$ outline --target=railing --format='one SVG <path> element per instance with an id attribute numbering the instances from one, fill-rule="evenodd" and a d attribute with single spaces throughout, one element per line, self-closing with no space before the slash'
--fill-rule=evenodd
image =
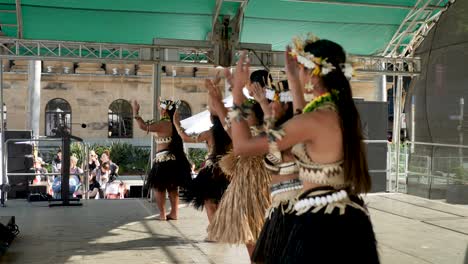
<path id="1" fill-rule="evenodd" d="M 2 184 L 9 184 L 9 176 L 35 176 L 39 175 L 50 176 L 54 176 L 61 175 L 61 173 L 43 173 L 39 174 L 35 173 L 16 173 L 8 172 L 8 152 L 9 143 L 24 144 L 31 144 L 34 142 L 60 142 L 63 140 L 60 138 L 42 138 L 38 139 L 9 139 L 4 142 L 2 148 L 2 176 Z M 83 190 L 83 194 L 87 197 L 88 181 L 88 174 L 87 163 L 83 160 L 81 168 L 83 169 L 83 173 L 71 174 L 72 175 L 83 176 L 82 182 Z M 77 143 L 82 145 L 82 157 L 88 158 L 89 154 L 89 151 L 87 146 L 82 142 L 78 141 Z M 6 192 L 0 190 L 1 200 L 1 204 L 4 205 L 6 200 Z"/>
<path id="2" fill-rule="evenodd" d="M 406 193 L 406 184 L 408 173 L 407 175 L 408 170 L 409 162 L 408 164 L 409 159 L 408 146 L 405 144 L 400 145 L 400 149 L 398 153 L 399 157 L 397 162 L 397 156 L 396 145 L 393 143 L 389 142 L 388 146 L 387 159 L 387 168 L 389 168 L 389 172 L 387 176 L 388 182 L 387 187 L 387 191 L 392 192 L 401 192 Z"/>
<path id="3" fill-rule="evenodd" d="M 401 146 L 401 151 L 404 156 L 405 168 L 406 188 L 405 193 L 421 196 L 426 198 L 446 200 L 448 202 L 454 202 L 458 203 L 463 200 L 468 202 L 468 146 L 461 145 L 417 142 L 407 142 Z"/>

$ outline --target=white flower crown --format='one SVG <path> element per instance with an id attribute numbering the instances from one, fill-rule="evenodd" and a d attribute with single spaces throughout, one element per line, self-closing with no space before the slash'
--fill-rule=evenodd
<path id="1" fill-rule="evenodd" d="M 290 91 L 285 91 L 279 92 L 272 88 L 268 87 L 266 87 L 265 93 L 265 97 L 270 100 L 272 101 L 279 100 L 279 101 L 284 103 L 293 101 L 292 95 L 291 95 Z"/>
<path id="2" fill-rule="evenodd" d="M 310 34 L 309 34 L 308 38 L 304 41 L 300 38 L 297 37 L 293 39 L 294 48 L 291 50 L 290 55 L 295 58 L 296 58 L 297 62 L 301 64 L 308 69 L 312 70 L 312 74 L 318 76 L 325 76 L 337 68 L 330 63 L 329 63 L 326 58 L 317 57 L 309 52 L 305 52 L 304 49 L 305 44 L 310 43 L 317 42 L 318 38 Z M 349 63 L 344 63 L 339 65 L 346 78 L 351 79 L 353 75 L 354 71 L 353 66 Z"/>
<path id="3" fill-rule="evenodd" d="M 161 100 L 160 103 L 160 107 L 163 109 L 167 110 L 171 110 L 179 107 L 181 103 L 180 100 L 173 101 L 171 100 Z"/>

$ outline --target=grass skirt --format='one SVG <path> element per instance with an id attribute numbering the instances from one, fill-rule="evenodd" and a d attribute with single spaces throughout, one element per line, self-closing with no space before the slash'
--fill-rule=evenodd
<path id="1" fill-rule="evenodd" d="M 269 185 L 271 178 L 268 172 L 263 165 L 263 157 L 258 156 L 252 157 L 240 157 L 230 153 L 222 158 L 220 165 L 226 175 L 231 178 L 231 182 L 223 196 L 215 215 L 211 223 L 208 228 L 208 239 L 223 243 L 238 244 L 255 243 L 259 235 L 264 223 L 264 216 L 270 204 Z"/>
<path id="2" fill-rule="evenodd" d="M 173 154 L 168 151 L 162 151 L 157 154 L 151 170 L 148 176 L 147 184 L 149 188 L 153 188 L 159 191 L 172 190 L 177 189 L 177 187 L 181 187 L 185 188 L 190 184 L 191 180 L 191 172 L 190 165 L 186 158 L 182 157 L 177 159 Z"/>
<path id="3" fill-rule="evenodd" d="M 200 170 L 197 176 L 186 189 L 183 195 L 182 194 L 182 199 L 187 202 L 192 204 L 196 209 L 203 210 L 203 207 L 206 200 L 208 200 L 217 204 L 218 204 L 225 191 L 229 184 L 229 182 L 216 161 L 216 160 L 207 163 L 210 163 Z"/>
<path id="4" fill-rule="evenodd" d="M 356 196 L 352 196 L 340 207 L 334 207 L 333 202 L 331 207 L 325 207 L 316 211 L 317 207 L 312 207 L 306 212 L 300 215 L 294 215 L 291 220 L 290 234 L 285 247 L 275 263 L 379 263 L 379 259 L 374 231 L 366 208 L 362 199 Z M 310 191 L 302 194 L 300 198 L 309 197 L 314 197 Z"/>

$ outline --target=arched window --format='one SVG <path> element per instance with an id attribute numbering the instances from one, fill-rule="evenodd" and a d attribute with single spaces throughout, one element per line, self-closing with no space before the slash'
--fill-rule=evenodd
<path id="1" fill-rule="evenodd" d="M 181 101 L 181 103 L 178 109 L 179 115 L 180 115 L 180 119 L 183 120 L 187 118 L 192 116 L 191 108 L 189 104 L 187 102 L 183 101 Z"/>
<path id="2" fill-rule="evenodd" d="M 132 109 L 131 105 L 128 101 L 121 99 L 113 101 L 109 107 L 108 114 L 108 138 L 133 138 L 133 128 Z"/>
<path id="3" fill-rule="evenodd" d="M 60 98 L 56 98 L 49 101 L 46 106 L 45 115 L 45 136 L 55 136 L 56 134 L 55 130 L 60 126 L 63 126 L 64 128 L 68 128 L 71 133 L 71 123 L 72 113 L 70 105 L 66 100 Z"/>

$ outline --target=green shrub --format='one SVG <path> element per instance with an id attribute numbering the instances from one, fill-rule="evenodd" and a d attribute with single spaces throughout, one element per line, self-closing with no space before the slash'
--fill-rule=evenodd
<path id="1" fill-rule="evenodd" d="M 73 155 L 77 157 L 78 159 L 77 167 L 81 167 L 81 165 L 83 162 L 87 162 L 88 158 L 86 157 L 85 159 L 85 153 L 83 153 L 83 148 L 82 144 L 76 143 L 72 143 L 70 146 L 70 155 L 73 156 Z"/>
<path id="2" fill-rule="evenodd" d="M 119 143 L 113 143 L 109 146 L 102 145 L 96 144 L 90 146 L 90 150 L 94 150 L 99 157 L 100 157 L 105 150 L 109 150 L 111 154 L 111 160 L 119 166 L 119 174 L 129 174 L 131 175 L 138 174 L 142 171 L 148 171 L 149 165 L 150 149 L 134 146 L 130 144 L 126 143 Z"/>
<path id="3" fill-rule="evenodd" d="M 455 168 L 451 171 L 456 175 L 452 178 L 454 179 L 456 183 L 464 183 L 464 184 L 468 183 L 468 170 L 463 167 L 460 166 L 460 167 Z"/>
<path id="4" fill-rule="evenodd" d="M 189 160 L 193 162 L 198 170 L 199 167 L 200 169 L 201 164 L 202 164 L 206 157 L 207 151 L 206 149 L 194 148 L 190 148 L 188 152 L 188 156 Z"/>

